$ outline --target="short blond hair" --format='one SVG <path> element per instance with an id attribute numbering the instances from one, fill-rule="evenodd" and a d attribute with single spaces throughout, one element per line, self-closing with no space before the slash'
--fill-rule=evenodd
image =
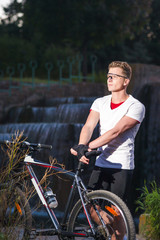
<path id="1" fill-rule="evenodd" d="M 131 79 L 132 73 L 132 69 L 130 65 L 126 62 L 118 61 L 114 61 L 110 63 L 108 67 L 108 71 L 111 67 L 112 68 L 118 67 L 122 69 L 124 74 L 125 74 L 127 78 Z"/>

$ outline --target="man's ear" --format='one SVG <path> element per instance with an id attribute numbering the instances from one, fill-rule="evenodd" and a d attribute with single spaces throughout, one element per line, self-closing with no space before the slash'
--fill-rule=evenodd
<path id="1" fill-rule="evenodd" d="M 128 86 L 130 81 L 130 79 L 126 78 L 125 78 L 124 82 L 124 86 Z"/>

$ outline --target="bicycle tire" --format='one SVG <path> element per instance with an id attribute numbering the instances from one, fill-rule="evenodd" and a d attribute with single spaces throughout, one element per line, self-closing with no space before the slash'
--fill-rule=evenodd
<path id="1" fill-rule="evenodd" d="M 112 193 L 107 191 L 101 190 L 96 190 L 98 191 L 93 191 L 87 194 L 87 198 L 91 201 L 89 202 L 95 201 L 99 202 L 101 209 L 104 210 L 104 206 L 108 206 L 111 205 L 116 207 L 120 212 L 123 220 L 122 220 L 125 227 L 126 234 L 125 235 L 125 239 L 130 240 L 134 240 L 136 239 L 135 228 L 132 216 L 127 206 L 119 197 Z M 67 226 L 68 231 L 73 232 L 80 232 L 82 233 L 91 232 L 90 226 L 89 225 L 83 212 L 83 207 L 80 199 L 74 206 L 71 212 L 68 223 L 68 228 Z M 108 230 L 109 230 L 109 233 L 104 233 L 104 229 L 100 228 L 93 220 L 92 223 L 94 226 L 95 231 L 96 229 L 96 235 L 88 238 L 91 239 L 112 239 L 113 233 L 116 236 L 116 230 L 113 229 L 113 223 L 109 224 L 106 225 Z M 113 216 L 109 211 L 108 213 L 109 215 L 113 217 Z M 117 239 L 121 239 L 117 237 L 115 238 Z M 86 239 L 86 236 L 83 238 Z"/>
<path id="2" fill-rule="evenodd" d="M 5 239 L 15 240 L 19 240 L 30 239 L 30 237 L 32 229 L 32 218 L 30 206 L 27 199 L 26 199 L 25 195 L 19 187 L 15 187 L 15 188 L 8 192 L 8 190 L 7 189 L 1 190 L 1 194 L 3 191 L 3 196 L 4 204 L 2 205 L 3 209 L 1 213 L 3 212 L 3 218 L 1 218 L 0 225 L 0 229 Z"/>

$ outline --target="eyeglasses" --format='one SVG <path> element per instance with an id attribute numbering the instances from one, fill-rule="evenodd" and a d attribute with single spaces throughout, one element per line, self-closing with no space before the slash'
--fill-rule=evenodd
<path id="1" fill-rule="evenodd" d="M 107 75 L 107 81 L 110 77 L 110 79 L 116 79 L 117 77 L 128 78 L 125 76 L 120 75 L 116 74 L 110 73 L 108 74 Z"/>

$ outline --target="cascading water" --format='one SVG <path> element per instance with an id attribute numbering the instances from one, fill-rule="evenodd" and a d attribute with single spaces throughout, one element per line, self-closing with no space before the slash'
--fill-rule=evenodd
<path id="1" fill-rule="evenodd" d="M 67 104 L 64 98 L 63 101 L 60 98 L 60 104 L 58 104 L 58 99 L 54 100 L 54 99 L 46 102 L 50 105 L 53 104 L 53 106 L 33 107 L 32 106 L 16 107 L 11 108 L 4 117 L 4 118 L 3 122 L 8 123 L 38 123 L 42 122 L 47 123 L 54 123 L 52 122 L 60 123 L 58 122 L 65 123 L 84 123 L 88 115 L 91 104 L 91 101 L 95 100 L 94 99 L 94 98 L 83 98 L 79 99 L 80 103 L 73 102 L 71 102 L 75 100 L 72 97 L 68 103 Z M 79 101 L 76 98 L 75 101 Z M 85 104 L 85 99 L 86 99 L 86 103 Z"/>
<path id="2" fill-rule="evenodd" d="M 76 98 L 55 98 L 46 100 L 43 104 L 47 106 L 36 106 L 14 107 L 9 110 L 4 117 L 5 124 L 0 124 L 0 139 L 10 139 L 16 131 L 22 132 L 29 142 L 37 143 L 52 144 L 52 150 L 50 151 L 45 150 L 40 153 L 37 158 L 38 159 L 47 163 L 50 155 L 60 163 L 64 163 L 66 169 L 71 170 L 75 170 L 78 163 L 77 159 L 73 157 L 70 153 L 70 148 L 74 145 L 78 143 L 79 135 L 83 124 L 86 120 L 91 104 L 95 98 L 88 98 L 82 97 L 78 99 Z M 70 190 L 70 181 L 66 180 L 65 181 L 53 175 L 50 179 L 49 177 L 50 185 L 56 194 L 58 199 L 59 203 L 57 210 L 63 211 L 66 203 L 68 194 Z M 42 168 L 37 168 L 39 169 L 34 169 L 40 178 L 43 176 L 44 172 Z M 94 138 L 98 133 L 98 129 L 97 127 L 94 133 Z M 90 165 L 88 171 L 93 167 L 94 162 Z M 34 205 L 34 199 L 31 203 Z M 86 173 L 85 176 L 89 176 Z M 86 181 L 88 179 L 83 179 Z"/>
<path id="3" fill-rule="evenodd" d="M 50 153 L 53 157 L 57 158 L 60 163 L 62 163 L 66 152 L 69 151 L 70 147 L 74 145 L 74 144 L 78 142 L 78 135 L 80 132 L 82 125 L 83 124 L 78 124 L 56 123 L 20 123 L 18 124 L 10 124 L 0 125 L 0 128 L 1 136 L 3 136 L 3 132 L 6 136 L 6 132 L 12 134 L 13 134 L 18 131 L 23 132 L 25 137 L 27 137 L 27 141 L 35 143 L 40 143 L 49 144 L 53 147 Z M 43 159 L 43 152 L 40 154 L 42 154 L 41 159 Z"/>

